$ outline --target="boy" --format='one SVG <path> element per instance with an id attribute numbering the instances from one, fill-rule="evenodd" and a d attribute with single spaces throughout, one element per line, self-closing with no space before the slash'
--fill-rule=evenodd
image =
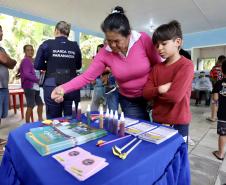
<path id="1" fill-rule="evenodd" d="M 218 151 L 214 151 L 213 154 L 217 159 L 222 160 L 224 159 L 224 146 L 226 143 L 226 59 L 225 59 L 222 64 L 222 67 L 223 79 L 216 82 L 213 89 L 212 94 L 213 92 L 213 101 L 216 105 L 218 102 L 218 107 L 217 116 L 218 120 L 217 127 L 217 134 L 219 135 L 218 142 Z"/>
<path id="2" fill-rule="evenodd" d="M 155 66 L 154 67 L 150 74 L 148 82 L 147 82 L 143 91 L 143 95 L 148 101 L 153 100 L 153 109 L 152 116 L 154 122 L 165 124 L 169 124 L 177 130 L 184 138 L 186 142 L 188 138 L 188 132 L 189 122 L 191 121 L 190 102 L 191 89 L 192 85 L 192 81 L 194 73 L 194 67 L 192 62 L 188 59 L 178 54 L 182 44 L 182 33 L 180 24 L 176 21 L 171 21 L 170 23 L 162 25 L 155 30 L 152 40 L 157 50 L 160 55 L 165 61 Z"/>

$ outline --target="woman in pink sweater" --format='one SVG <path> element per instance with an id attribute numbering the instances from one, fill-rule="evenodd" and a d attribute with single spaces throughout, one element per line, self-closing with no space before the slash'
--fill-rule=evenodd
<path id="1" fill-rule="evenodd" d="M 100 75 L 101 75 L 107 66 L 111 69 L 112 73 L 116 79 L 119 89 L 120 94 L 119 96 L 119 100 L 122 110 L 126 116 L 142 119 L 149 119 L 146 109 L 147 103 L 142 96 L 144 86 L 148 78 L 148 75 L 151 69 L 155 64 L 160 62 L 160 58 L 155 49 L 149 36 L 145 33 L 141 33 L 131 30 L 129 22 L 122 7 L 116 7 L 107 17 L 101 25 L 102 31 L 104 32 L 107 43 L 104 48 L 101 49 L 95 57 L 89 68 L 81 75 L 62 85 L 57 87 L 52 93 L 52 98 L 57 102 L 63 101 L 63 95 L 70 92 L 81 88 L 95 79 Z"/>

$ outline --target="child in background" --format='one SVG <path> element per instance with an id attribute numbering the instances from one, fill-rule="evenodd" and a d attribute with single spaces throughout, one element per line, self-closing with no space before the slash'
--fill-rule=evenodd
<path id="1" fill-rule="evenodd" d="M 217 81 L 222 79 L 223 77 L 222 68 L 221 70 L 222 63 L 226 58 L 224 55 L 220 55 L 218 58 L 216 65 L 211 69 L 210 73 L 210 77 L 213 87 Z M 217 118 L 217 106 L 214 101 L 212 101 L 211 102 L 211 113 L 210 117 L 207 117 L 206 119 L 211 122 L 216 122 Z M 211 99 L 213 100 L 213 94 L 211 94 Z"/>
<path id="2" fill-rule="evenodd" d="M 225 59 L 222 64 L 222 67 L 223 79 L 216 82 L 213 89 L 212 94 L 213 92 L 213 102 L 217 105 L 218 103 L 217 119 L 218 117 L 217 130 L 217 134 L 219 135 L 218 142 L 218 151 L 214 151 L 213 154 L 217 159 L 222 160 L 224 159 L 224 147 L 226 143 L 226 59 Z"/>
<path id="3" fill-rule="evenodd" d="M 105 86 L 105 93 L 106 103 L 109 110 L 117 110 L 118 112 L 119 102 L 119 94 L 117 86 L 116 81 L 109 68 L 107 66 L 105 73 L 102 74 L 102 80 Z"/>
<path id="4" fill-rule="evenodd" d="M 182 44 L 182 33 L 180 23 L 176 21 L 171 21 L 170 23 L 161 25 L 157 28 L 153 34 L 153 43 L 157 50 L 160 55 L 165 61 L 154 66 L 154 67 L 149 76 L 149 79 L 144 88 L 143 92 L 143 96 L 148 100 L 153 100 L 153 111 L 152 113 L 153 121 L 159 123 L 164 124 L 168 124 L 175 128 L 184 138 L 186 142 L 188 138 L 189 123 L 191 120 L 190 103 L 190 99 L 194 69 L 193 63 L 188 59 L 178 53 Z"/>
<path id="5" fill-rule="evenodd" d="M 104 86 L 100 75 L 99 77 L 97 77 L 95 81 L 92 82 L 92 83 L 94 86 L 94 90 L 92 96 L 91 107 L 91 111 L 98 111 L 101 104 L 105 104 L 104 90 Z M 97 49 L 96 53 L 98 53 L 100 49 L 104 47 L 104 45 L 103 44 L 99 44 L 97 47 Z"/>

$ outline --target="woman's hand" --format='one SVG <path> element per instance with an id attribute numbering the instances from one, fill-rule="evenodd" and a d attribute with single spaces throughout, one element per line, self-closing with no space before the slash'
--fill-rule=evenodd
<path id="1" fill-rule="evenodd" d="M 170 82 L 168 83 L 167 83 L 158 87 L 158 90 L 160 94 L 164 94 L 164 93 L 168 92 L 168 91 L 170 88 L 172 83 Z"/>
<path id="2" fill-rule="evenodd" d="M 60 103 L 64 101 L 64 97 L 63 99 L 64 93 L 64 89 L 60 86 L 56 87 L 53 91 L 52 90 L 51 97 L 55 102 Z"/>

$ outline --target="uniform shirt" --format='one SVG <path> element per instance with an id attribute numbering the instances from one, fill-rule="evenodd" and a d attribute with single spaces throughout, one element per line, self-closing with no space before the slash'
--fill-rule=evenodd
<path id="1" fill-rule="evenodd" d="M 224 79 L 217 81 L 215 85 L 214 86 L 212 93 L 218 93 L 219 96 L 218 103 L 219 101 L 218 105 L 218 109 L 217 116 L 219 120 L 223 120 L 226 121 L 226 78 L 222 78 Z"/>
<path id="2" fill-rule="evenodd" d="M 66 37 L 60 36 L 61 37 L 56 37 L 55 40 L 47 40 L 42 43 L 39 48 L 36 55 L 34 65 L 35 69 L 40 70 L 46 70 L 47 74 L 49 70 L 51 70 L 59 64 L 54 65 L 47 69 L 48 61 L 53 60 L 51 61 L 55 60 L 57 62 L 61 62 L 61 61 L 65 62 L 70 61 L 75 63 L 75 69 L 71 69 L 74 74 L 76 74 L 76 69 L 80 69 L 82 64 L 81 61 L 81 52 L 76 42 L 69 41 Z M 46 79 L 45 80 L 44 84 L 47 86 L 56 86 L 55 79 L 56 78 L 51 77 Z M 58 49 L 61 48 L 63 49 Z"/>
<path id="3" fill-rule="evenodd" d="M 153 69 L 150 74 L 149 79 L 144 89 L 143 96 L 148 100 L 153 100 L 153 109 L 152 113 L 153 119 L 156 122 L 170 124 L 187 124 L 191 121 L 190 102 L 190 98 L 192 85 L 192 81 L 194 73 L 194 68 L 193 64 L 190 60 L 186 58 L 182 56 L 177 62 L 167 66 L 165 62 L 156 65 Z M 161 95 L 158 91 L 158 86 L 172 82 L 170 89 L 165 93 Z"/>
<path id="4" fill-rule="evenodd" d="M 1 64 L 0 65 L 0 88 L 8 88 L 9 76 L 9 72 L 7 67 Z M 4 52 L 5 54 L 5 52 L 4 48 L 0 47 L 0 52 Z"/>
<path id="5" fill-rule="evenodd" d="M 87 70 L 81 75 L 62 85 L 65 92 L 66 93 L 70 92 L 74 90 L 80 89 L 87 84 L 94 80 L 100 75 L 102 74 L 107 66 L 110 67 L 111 71 L 115 78 L 119 87 L 119 90 L 121 94 L 127 97 L 138 97 L 142 96 L 143 87 L 147 80 L 150 71 L 155 64 L 160 62 L 160 58 L 155 49 L 150 37 L 145 33 L 140 33 L 133 31 L 130 37 L 129 48 L 125 57 L 120 53 L 116 53 L 112 52 L 109 46 L 106 46 L 99 51 L 93 60 L 91 64 Z"/>

